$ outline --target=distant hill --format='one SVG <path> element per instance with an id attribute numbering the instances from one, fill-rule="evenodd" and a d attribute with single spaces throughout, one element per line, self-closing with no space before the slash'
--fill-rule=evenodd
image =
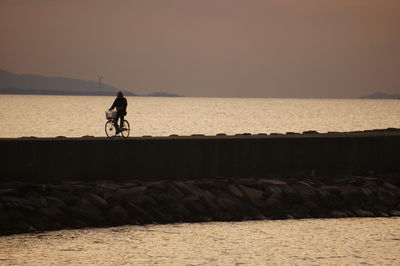
<path id="1" fill-rule="evenodd" d="M 378 92 L 365 96 L 359 98 L 363 99 L 400 99 L 400 94 L 387 94 L 379 92 Z"/>
<path id="2" fill-rule="evenodd" d="M 98 81 L 91 81 L 62 77 L 49 77 L 37 75 L 31 75 L 17 74 L 6 71 L 0 69 L 0 94 L 31 94 L 54 95 L 116 95 L 118 89 L 110 85 L 104 84 L 99 85 Z M 130 96 L 135 96 L 136 94 L 128 92 L 124 92 L 125 95 Z"/>
<path id="3" fill-rule="evenodd" d="M 151 93 L 143 96 L 156 97 L 182 97 L 182 96 L 175 94 L 164 92 L 153 92 L 155 93 Z"/>

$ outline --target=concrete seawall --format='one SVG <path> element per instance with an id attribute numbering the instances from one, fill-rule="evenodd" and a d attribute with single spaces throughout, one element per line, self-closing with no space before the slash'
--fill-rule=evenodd
<path id="1" fill-rule="evenodd" d="M 381 171 L 400 172 L 400 131 L 395 129 L 353 133 L 305 134 L 269 135 L 241 135 L 231 136 L 147 137 L 123 139 L 119 138 L 111 139 L 87 137 L 83 138 L 55 138 L 51 139 L 37 138 L 0 139 L 1 161 L 0 181 L 58 182 L 68 180 L 92 181 L 106 179 L 118 181 L 129 179 L 152 180 L 195 179 L 219 177 L 235 177 L 297 176 L 331 174 L 351 174 L 372 171 Z"/>

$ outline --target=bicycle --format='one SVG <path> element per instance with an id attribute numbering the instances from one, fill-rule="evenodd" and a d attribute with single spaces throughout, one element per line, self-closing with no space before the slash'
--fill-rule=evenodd
<path id="1" fill-rule="evenodd" d="M 130 126 L 128 121 L 124 119 L 122 129 L 121 127 L 118 133 L 115 127 L 115 120 L 117 112 L 114 110 L 110 110 L 112 111 L 107 111 L 105 112 L 107 121 L 105 124 L 105 130 L 107 137 L 111 138 L 117 136 L 120 132 L 123 138 L 125 138 L 129 137 L 130 131 Z"/>

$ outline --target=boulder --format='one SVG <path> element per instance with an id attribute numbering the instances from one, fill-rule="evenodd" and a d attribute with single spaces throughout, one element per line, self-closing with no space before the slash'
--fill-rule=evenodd
<path id="1" fill-rule="evenodd" d="M 48 202 L 47 201 L 42 195 L 35 191 L 30 191 L 25 197 L 31 204 L 37 208 L 47 207 L 48 206 Z"/>
<path id="2" fill-rule="evenodd" d="M 272 185 L 279 186 L 286 185 L 287 183 L 283 181 L 279 180 L 267 179 L 259 179 L 258 182 L 259 184 L 268 185 Z"/>
<path id="3" fill-rule="evenodd" d="M 3 196 L 18 196 L 20 194 L 18 190 L 14 188 L 3 188 L 5 189 L 0 189 L 0 197 Z"/>
<path id="4" fill-rule="evenodd" d="M 91 192 L 86 192 L 84 196 L 84 198 L 97 207 L 103 210 L 108 208 L 109 206 L 108 202 L 98 195 Z"/>
<path id="5" fill-rule="evenodd" d="M 353 213 L 358 217 L 374 217 L 374 213 L 370 211 L 360 209 L 356 208 L 357 209 L 353 209 Z"/>
<path id="6" fill-rule="evenodd" d="M 238 185 L 238 187 L 243 193 L 250 202 L 255 205 L 259 207 L 261 207 L 265 206 L 264 193 L 263 191 L 245 186 L 241 185 Z"/>
<path id="7" fill-rule="evenodd" d="M 181 182 L 175 182 L 175 184 L 179 189 L 180 191 L 184 193 L 185 196 L 197 197 L 198 200 L 200 198 L 201 190 L 193 185 L 187 183 Z"/>
<path id="8" fill-rule="evenodd" d="M 133 187 L 129 189 L 120 189 L 114 192 L 113 196 L 111 197 L 110 202 L 115 203 L 120 203 L 123 201 L 121 200 L 126 200 L 131 201 L 139 205 L 143 204 L 148 198 L 146 191 L 146 187 L 145 186 L 142 186 L 138 187 Z"/>
<path id="9" fill-rule="evenodd" d="M 46 201 L 47 202 L 49 207 L 52 207 L 63 208 L 67 206 L 68 205 L 58 198 L 49 196 L 48 196 L 49 197 L 45 197 Z"/>
<path id="10" fill-rule="evenodd" d="M 76 216 L 89 224 L 102 224 L 103 220 L 103 215 L 100 209 L 87 200 L 83 198 L 73 207 L 73 211 Z"/>
<path id="11" fill-rule="evenodd" d="M 291 209 L 287 212 L 293 217 L 299 219 L 307 218 L 311 218 L 310 211 L 305 205 L 293 205 Z"/>
<path id="12" fill-rule="evenodd" d="M 116 205 L 108 210 L 106 213 L 107 218 L 111 223 L 113 225 L 122 225 L 126 223 L 129 217 L 128 213 L 126 211 L 122 206 L 118 205 Z"/>
<path id="13" fill-rule="evenodd" d="M 185 207 L 195 216 L 198 215 L 202 215 L 206 216 L 209 215 L 209 210 L 208 212 L 206 205 L 201 201 L 203 200 L 198 200 L 194 201 L 190 201 L 184 202 Z M 194 221 L 196 221 L 195 219 Z"/>
<path id="14" fill-rule="evenodd" d="M 295 202 L 298 203 L 309 201 L 317 201 L 319 200 L 319 196 L 318 189 L 306 183 L 302 183 L 298 182 L 294 184 L 293 183 L 292 188 L 296 190 Z"/>
<path id="15" fill-rule="evenodd" d="M 389 208 L 394 208 L 397 204 L 399 201 L 399 199 L 396 194 L 388 190 L 387 190 L 383 187 L 379 187 L 377 194 L 377 201 Z"/>
<path id="16" fill-rule="evenodd" d="M 4 205 L 6 206 L 13 207 L 26 206 L 30 206 L 31 204 L 32 203 L 28 200 L 24 198 L 13 196 L 4 196 L 0 198 Z"/>
<path id="17" fill-rule="evenodd" d="M 155 207 L 154 208 L 150 208 L 149 207 L 148 212 L 151 216 L 153 220 L 152 222 L 154 223 L 158 223 L 163 224 L 176 222 L 176 220 L 169 214 L 162 211 Z"/>
<path id="18" fill-rule="evenodd" d="M 57 221 L 61 220 L 62 216 L 63 218 L 63 213 L 59 208 L 55 207 L 43 207 L 45 208 L 40 208 L 38 209 L 41 214 L 49 218 L 54 221 L 54 220 Z"/>
<path id="19" fill-rule="evenodd" d="M 185 197 L 185 194 L 179 190 L 177 186 L 173 183 L 167 183 L 166 186 L 165 192 L 168 197 L 174 199 L 175 201 L 179 201 L 180 200 L 184 197 Z"/>
<path id="20" fill-rule="evenodd" d="M 220 209 L 217 203 L 217 199 L 213 194 L 208 191 L 202 191 L 201 198 L 202 203 L 207 207 L 208 211 L 208 216 L 213 217 Z"/>
<path id="21" fill-rule="evenodd" d="M 273 194 L 281 194 L 282 192 L 281 185 L 269 185 L 264 188 L 265 195 L 268 197 Z"/>
<path id="22" fill-rule="evenodd" d="M 231 211 L 233 212 L 238 211 L 240 203 L 241 202 L 227 194 L 223 194 L 218 197 L 217 200 L 217 204 L 223 209 L 227 211 Z"/>
<path id="23" fill-rule="evenodd" d="M 238 198 L 243 198 L 245 197 L 242 191 L 237 188 L 234 184 L 231 184 L 227 186 L 227 192 L 228 192 L 234 196 Z"/>
<path id="24" fill-rule="evenodd" d="M 152 223 L 154 219 L 143 209 L 138 206 L 134 203 L 129 201 L 126 201 L 124 207 L 128 214 L 130 218 L 139 223 L 144 224 Z"/>
<path id="25" fill-rule="evenodd" d="M 330 217 L 337 218 L 342 218 L 349 217 L 348 213 L 338 210 L 332 210 L 330 213 Z"/>
<path id="26" fill-rule="evenodd" d="M 391 210 L 389 213 L 390 215 L 395 216 L 400 216 L 400 210 Z"/>
<path id="27" fill-rule="evenodd" d="M 351 204 L 358 204 L 363 198 L 364 194 L 362 190 L 357 187 L 348 185 L 346 186 L 341 186 L 340 189 L 340 196 L 346 201 Z"/>
<path id="28" fill-rule="evenodd" d="M 176 222 L 180 222 L 189 220 L 191 216 L 191 212 L 182 204 L 178 203 L 172 203 L 174 204 L 169 204 L 161 207 L 160 210 L 164 212 L 164 214 L 168 214 L 170 216 L 174 217 L 174 221 Z"/>
<path id="29" fill-rule="evenodd" d="M 281 203 L 282 199 L 279 196 L 275 195 L 271 195 L 266 201 L 266 203 L 263 209 L 264 213 L 269 217 L 270 216 L 275 215 L 284 211 L 284 208 L 282 202 Z"/>

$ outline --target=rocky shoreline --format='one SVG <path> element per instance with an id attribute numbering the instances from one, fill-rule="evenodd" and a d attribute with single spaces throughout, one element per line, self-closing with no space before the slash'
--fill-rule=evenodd
<path id="1" fill-rule="evenodd" d="M 201 222 L 216 221 L 233 221 L 275 219 L 326 218 L 357 217 L 377 217 L 400 216 L 400 173 L 380 174 L 369 173 L 365 175 L 355 176 L 307 177 L 278 178 L 221 178 L 196 180 L 156 181 L 129 180 L 124 182 L 104 181 L 83 182 L 72 181 L 55 184 L 41 184 L 22 182 L 11 182 L 0 184 L 0 235 L 72 228 L 112 226 L 129 224 L 140 225 L 155 223 Z"/>

